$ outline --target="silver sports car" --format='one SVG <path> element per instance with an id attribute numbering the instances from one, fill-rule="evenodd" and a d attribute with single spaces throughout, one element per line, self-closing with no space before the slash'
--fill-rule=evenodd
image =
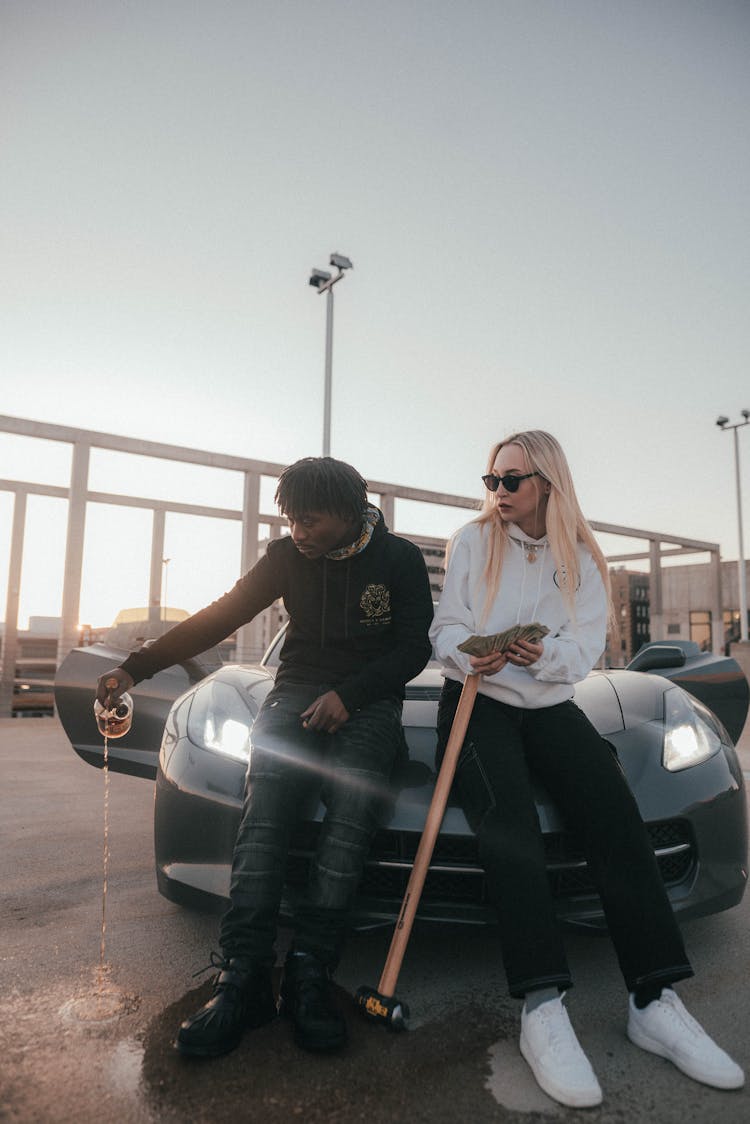
<path id="1" fill-rule="evenodd" d="M 576 701 L 617 754 L 641 809 L 673 908 L 682 918 L 702 915 L 733 907 L 742 899 L 747 876 L 747 826 L 743 776 L 732 744 L 742 730 L 748 708 L 748 684 L 735 660 L 701 653 L 693 643 L 647 645 L 627 669 L 592 672 L 576 689 Z M 259 666 L 220 665 L 215 653 L 164 671 L 134 689 L 134 720 L 128 735 L 108 746 L 111 769 L 155 779 L 155 854 L 158 889 L 172 901 L 203 908 L 226 908 L 231 857 L 240 815 L 252 723 L 273 681 L 282 636 L 278 636 Z M 357 928 L 389 923 L 396 919 L 433 789 L 436 710 L 442 680 L 438 668 L 431 666 L 409 684 L 404 711 L 407 752 L 393 776 L 391 816 L 373 843 L 352 921 Z M 427 878 L 418 916 L 425 919 L 480 923 L 493 920 L 474 838 L 459 806 L 449 804 Z M 547 850 L 549 877 L 561 919 L 583 925 L 604 927 L 603 913 L 577 839 L 576 823 L 565 823 L 542 787 L 537 790 L 537 808 Z M 73 650 L 58 670 L 55 692 L 59 716 L 76 752 L 95 767 L 103 765 L 103 746 L 92 711 L 97 676 L 121 662 L 127 652 L 108 643 Z M 300 808 L 301 821 L 289 855 L 285 909 L 305 882 L 324 808 Z"/>

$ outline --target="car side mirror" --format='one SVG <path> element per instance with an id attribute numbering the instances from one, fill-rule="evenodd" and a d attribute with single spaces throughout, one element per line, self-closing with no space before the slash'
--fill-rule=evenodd
<path id="1" fill-rule="evenodd" d="M 644 648 L 636 654 L 627 666 L 627 670 L 645 672 L 668 668 L 683 667 L 686 663 L 686 654 L 680 647 L 668 645 L 651 645 Z"/>

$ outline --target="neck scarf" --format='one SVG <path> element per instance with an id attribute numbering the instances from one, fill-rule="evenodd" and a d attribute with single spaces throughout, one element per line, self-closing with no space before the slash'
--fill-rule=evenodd
<path id="1" fill-rule="evenodd" d="M 351 544 L 330 552 L 324 556 L 328 559 L 337 561 L 352 557 L 366 548 L 372 537 L 375 526 L 379 520 L 380 514 L 377 508 L 369 504 L 366 509 L 360 534 L 356 540 Z"/>

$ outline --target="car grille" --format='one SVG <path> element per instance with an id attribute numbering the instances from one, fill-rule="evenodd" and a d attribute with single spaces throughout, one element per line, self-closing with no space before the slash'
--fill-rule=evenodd
<path id="1" fill-rule="evenodd" d="M 423 902 L 443 902 L 485 905 L 489 902 L 485 877 L 479 865 L 476 839 L 471 836 L 439 835 L 422 895 Z M 360 894 L 369 898 L 398 900 L 403 896 L 420 839 L 417 833 L 386 831 L 376 834 L 360 887 Z M 596 896 L 595 890 L 580 846 L 573 835 L 565 832 L 544 835 L 547 869 L 553 896 L 558 899 Z M 694 842 L 689 824 L 683 820 L 669 820 L 646 825 L 665 886 L 673 886 L 693 876 L 696 860 Z M 317 840 L 319 824 L 306 824 L 295 834 L 287 868 L 287 882 L 296 887 L 306 883 Z"/>

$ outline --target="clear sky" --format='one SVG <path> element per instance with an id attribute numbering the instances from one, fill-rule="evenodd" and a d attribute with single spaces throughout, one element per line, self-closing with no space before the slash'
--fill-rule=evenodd
<path id="1" fill-rule="evenodd" d="M 352 257 L 355 268 L 336 288 L 332 451 L 371 478 L 476 496 L 489 445 L 517 427 L 553 430 L 568 452 L 584 510 L 589 518 L 719 542 L 725 558 L 736 558 L 738 543 L 732 440 L 713 425 L 720 412 L 737 421 L 749 401 L 750 4 L 742 0 L 155 0 L 0 0 L 0 413 L 285 462 L 321 451 L 325 300 L 306 284 L 312 266 L 325 267 L 333 249 Z M 148 516 L 93 510 L 89 523 L 81 616 L 99 625 L 148 594 Z M 238 528 L 170 519 L 167 526 L 170 603 L 196 609 L 235 581 L 239 555 Z M 91 486 L 239 506 L 238 480 L 97 456 Z M 31 503 L 21 614 L 59 614 L 64 523 L 61 503 Z M 67 483 L 68 450 L 0 436 L 0 476 Z M 0 618 L 3 613 L 11 503 L 0 493 Z M 750 428 L 742 432 L 745 540 L 750 536 Z M 413 529 L 447 534 L 462 519 L 447 519 Z"/>

